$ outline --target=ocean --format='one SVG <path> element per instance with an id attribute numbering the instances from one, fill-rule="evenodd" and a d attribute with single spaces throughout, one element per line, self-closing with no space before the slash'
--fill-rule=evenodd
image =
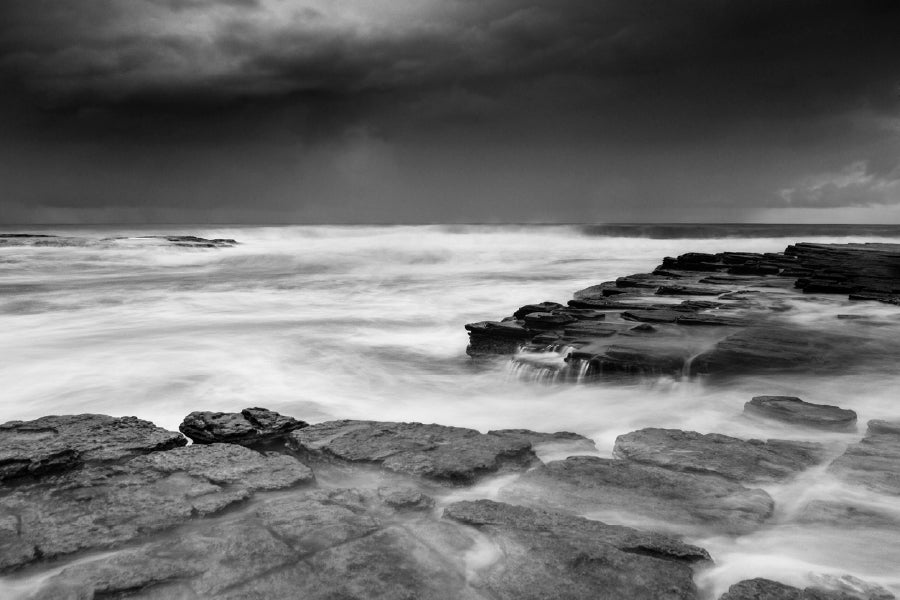
<path id="1" fill-rule="evenodd" d="M 82 412 L 137 416 L 173 430 L 187 413 L 197 410 L 232 411 L 258 405 L 314 423 L 337 418 L 432 422 L 478 429 L 525 428 L 541 431 L 573 431 L 593 438 L 600 456 L 610 456 L 616 436 L 643 427 L 663 427 L 759 438 L 814 439 L 830 445 L 836 455 L 862 435 L 808 431 L 741 418 L 742 405 L 754 395 L 782 394 L 856 410 L 860 420 L 900 418 L 896 402 L 900 373 L 856 367 L 824 376 L 775 375 L 740 378 L 724 383 L 671 377 L 589 384 L 541 381 L 505 357 L 475 362 L 466 355 L 466 323 L 506 316 L 523 304 L 548 300 L 565 303 L 576 290 L 627 274 L 651 271 L 664 257 L 689 252 L 777 252 L 794 242 L 900 242 L 900 226 L 676 225 L 533 226 L 529 225 L 317 226 L 4 227 L 5 232 L 53 234 L 60 238 L 7 238 L 0 248 L 0 422 Z M 698 575 L 698 583 L 712 595 L 743 578 L 767 576 L 798 585 L 808 572 L 857 575 L 900 593 L 900 541 L 889 533 L 793 523 L 789 513 L 812 497 L 841 497 L 900 513 L 896 500 L 840 485 L 815 469 L 791 483 L 765 486 L 779 507 L 774 526 L 737 538 L 709 537 L 692 539 L 715 556 L 716 566 Z M 879 319 L 871 336 L 900 336 L 900 308 L 872 303 L 852 303 L 843 296 L 809 296 L 790 313 L 798 322 L 838 327 L 837 314 L 862 314 Z M 229 248 L 187 248 L 146 236 L 167 234 L 236 239 L 240 244 Z"/>

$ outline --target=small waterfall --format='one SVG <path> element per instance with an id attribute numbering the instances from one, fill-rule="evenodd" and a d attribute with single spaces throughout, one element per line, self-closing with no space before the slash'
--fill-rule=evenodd
<path id="1" fill-rule="evenodd" d="M 591 364 L 588 358 L 574 358 L 570 355 L 578 348 L 565 344 L 551 344 L 539 350 L 531 349 L 524 349 L 509 360 L 508 367 L 509 374 L 513 378 L 526 381 L 550 384 L 562 381 L 580 383 L 587 381 L 591 375 Z"/>

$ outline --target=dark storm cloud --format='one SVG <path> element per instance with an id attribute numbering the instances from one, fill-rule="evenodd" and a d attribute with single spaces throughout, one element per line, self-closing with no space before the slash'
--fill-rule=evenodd
<path id="1" fill-rule="evenodd" d="M 572 178 L 566 214 L 578 218 L 595 204 L 629 202 L 638 217 L 660 207 L 659 194 L 669 194 L 676 205 L 732 210 L 744 203 L 761 207 L 897 202 L 889 172 L 872 175 L 896 150 L 900 79 L 900 4 L 886 1 L 780 1 L 532 0 L 431 0 L 414 3 L 374 0 L 286 2 L 275 0 L 5 0 L 0 7 L 0 79 L 7 93 L 0 103 L 0 131 L 16 143 L 43 143 L 34 155 L 60 153 L 73 145 L 98 144 L 117 156 L 107 164 L 132 175 L 174 143 L 183 159 L 179 182 L 191 182 L 191 171 L 213 173 L 234 156 L 262 165 L 252 182 L 270 181 L 272 198 L 315 182 L 309 193 L 336 196 L 382 189 L 375 202 L 396 196 L 421 197 L 430 179 L 447 183 L 444 171 L 457 172 L 503 198 L 522 198 L 535 182 L 513 185 L 519 167 Z M 80 202 L 109 203 L 122 184 L 116 177 Z M 57 168 L 60 181 L 92 168 L 72 160 Z M 295 168 L 272 171 L 292 151 Z M 242 201 L 225 190 L 215 196 L 228 204 Z M 56 195 L 51 185 L 25 196 Z M 446 212 L 424 208 L 419 214 L 445 218 Z M 468 161 L 473 149 L 491 164 Z M 344 185 L 350 176 L 362 179 L 362 188 Z M 502 218 L 504 203 L 491 207 Z"/>

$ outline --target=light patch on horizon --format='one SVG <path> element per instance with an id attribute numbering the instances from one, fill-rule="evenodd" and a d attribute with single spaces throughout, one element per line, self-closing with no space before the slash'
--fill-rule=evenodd
<path id="1" fill-rule="evenodd" d="M 821 173 L 803 178 L 794 186 L 779 190 L 778 195 L 791 207 L 801 207 L 818 208 L 856 206 L 889 205 L 900 203 L 900 165 L 883 174 L 872 172 L 867 161 L 861 160 L 847 165 L 839 171 Z"/>

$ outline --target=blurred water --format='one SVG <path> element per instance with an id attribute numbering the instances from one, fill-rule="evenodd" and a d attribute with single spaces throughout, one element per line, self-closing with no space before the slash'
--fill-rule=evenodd
<path id="1" fill-rule="evenodd" d="M 895 401 L 900 373 L 858 369 L 825 377 L 752 377 L 713 387 L 702 382 L 670 379 L 598 385 L 546 384 L 515 376 L 506 359 L 475 365 L 466 357 L 464 323 L 509 315 L 522 304 L 546 300 L 565 302 L 575 290 L 626 274 L 649 271 L 665 257 L 689 251 L 780 251 L 793 242 L 900 241 L 898 228 L 878 228 L 843 237 L 805 234 L 801 239 L 784 229 L 714 232 L 728 237 L 712 237 L 699 225 L 695 237 L 660 237 L 628 237 L 625 232 L 576 227 L 476 226 L 370 227 L 279 227 L 122 229 L 76 228 L 38 230 L 80 239 L 67 246 L 0 246 L 0 422 L 52 414 L 88 412 L 139 416 L 173 430 L 190 410 L 234 410 L 259 405 L 313 422 L 334 418 L 422 421 L 486 429 L 523 427 L 543 431 L 572 430 L 594 438 L 602 455 L 610 456 L 615 436 L 641 427 L 660 426 L 751 437 L 820 439 L 843 447 L 861 434 L 815 433 L 741 417 L 742 405 L 754 394 L 789 394 L 858 411 L 861 420 L 900 417 Z M 747 552 L 743 542 L 711 540 L 719 552 L 717 570 L 705 576 L 704 584 L 717 591 L 745 573 L 734 565 L 752 555 L 755 575 L 780 575 L 793 560 L 812 571 L 846 570 L 900 585 L 888 577 L 900 562 L 900 547 L 873 539 L 884 550 L 879 556 L 859 555 L 866 533 L 850 533 L 854 543 L 836 543 L 836 533 L 777 528 L 756 538 L 757 552 Z M 859 327 L 859 322 L 836 320 L 837 313 L 862 314 L 876 321 L 871 337 L 900 335 L 897 307 L 852 303 L 836 297 L 806 297 L 789 315 L 798 322 L 837 327 Z M 239 240 L 239 247 L 214 249 L 182 248 L 144 240 L 106 238 L 175 233 Z M 794 540 L 812 537 L 816 552 L 799 552 Z M 820 532 L 827 545 L 816 544 Z"/>

